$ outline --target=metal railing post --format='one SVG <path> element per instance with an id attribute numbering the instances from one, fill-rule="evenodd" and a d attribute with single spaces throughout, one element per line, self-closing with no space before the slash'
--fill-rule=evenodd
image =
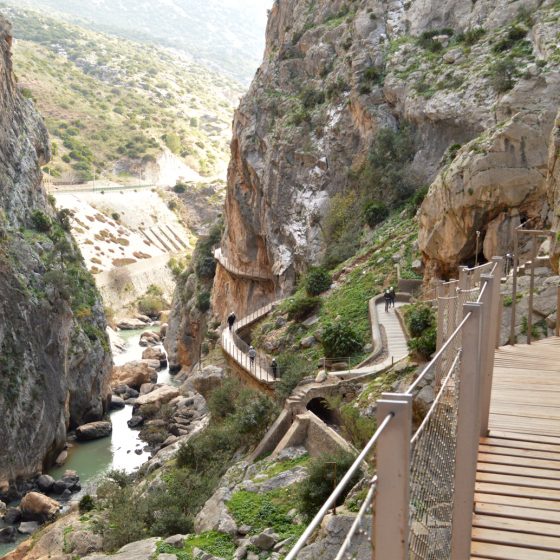
<path id="1" fill-rule="evenodd" d="M 377 420 L 379 425 L 388 415 L 393 415 L 392 420 L 380 436 L 377 445 L 377 463 L 378 483 L 375 499 L 375 510 L 373 531 L 374 541 L 373 560 L 408 560 L 410 473 L 410 444 L 412 424 L 412 395 L 383 393 L 381 400 L 377 400 Z"/>
<path id="2" fill-rule="evenodd" d="M 532 340 L 533 311 L 533 302 L 534 280 L 534 276 L 535 266 L 537 255 L 537 236 L 533 234 L 532 236 L 531 257 L 531 270 L 530 274 L 529 297 L 528 305 L 527 326 L 527 344 L 531 344 Z"/>
<path id="3" fill-rule="evenodd" d="M 516 229 L 514 233 L 513 241 L 514 241 L 513 263 L 512 264 L 513 268 L 512 281 L 512 299 L 511 314 L 510 337 L 509 342 L 511 346 L 515 345 L 516 341 L 515 329 L 516 317 L 517 291 L 517 281 L 519 261 L 518 254 L 518 230 Z"/>
<path id="4" fill-rule="evenodd" d="M 505 261 L 503 257 L 493 257 L 492 260 L 496 265 L 494 271 L 494 287 L 492 303 L 493 311 L 492 317 L 496 323 L 496 335 L 495 348 L 500 347 L 501 327 L 503 308 L 503 298 L 501 295 L 501 281 L 505 266 Z"/>
<path id="5" fill-rule="evenodd" d="M 468 283 L 468 267 L 466 266 L 460 266 L 459 269 L 459 289 L 464 290 L 468 289 L 469 288 Z"/>
<path id="6" fill-rule="evenodd" d="M 557 300 L 556 319 L 556 323 L 555 334 L 557 337 L 560 336 L 560 313 L 559 315 L 560 308 L 560 285 L 557 289 Z"/>
<path id="7" fill-rule="evenodd" d="M 480 348 L 482 309 L 482 303 L 467 303 L 463 306 L 465 315 L 470 313 L 469 320 L 464 324 L 459 390 L 459 396 L 457 416 L 457 436 L 455 466 L 455 485 L 453 503 L 451 548 L 451 560 L 467 560 L 470 556 L 473 510 L 480 425 Z"/>
<path id="8" fill-rule="evenodd" d="M 482 284 L 481 289 L 485 289 L 482 295 L 482 310 L 480 344 L 480 394 L 479 398 L 480 404 L 480 436 L 486 436 L 488 431 L 488 419 L 490 406 L 493 372 L 494 350 L 495 348 L 494 337 L 496 331 L 495 324 L 496 317 L 493 313 L 495 294 L 495 285 L 497 282 L 497 278 L 489 275 L 482 275 L 481 280 Z M 463 341 L 465 344 L 465 339 L 463 336 Z"/>

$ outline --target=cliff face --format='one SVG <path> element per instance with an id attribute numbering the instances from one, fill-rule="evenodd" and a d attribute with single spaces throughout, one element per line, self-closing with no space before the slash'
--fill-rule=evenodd
<path id="1" fill-rule="evenodd" d="M 68 218 L 51 208 L 41 183 L 40 165 L 48 161 L 50 154 L 46 129 L 31 102 L 23 98 L 17 90 L 11 66 L 11 31 L 7 20 L 0 19 L 0 343 L 0 498 L 16 478 L 33 476 L 55 458 L 65 443 L 67 429 L 103 416 L 107 409 L 108 381 L 111 364 L 102 306 L 91 277 L 84 267 L 78 249 L 68 233 Z"/>
<path id="2" fill-rule="evenodd" d="M 410 124 L 416 149 L 412 165 L 418 183 L 433 184 L 420 213 L 420 247 L 427 261 L 429 274 L 450 274 L 457 264 L 474 257 L 474 232 L 480 228 L 486 257 L 503 247 L 507 221 L 517 214 L 546 216 L 543 208 L 549 132 L 559 103 L 558 46 L 558 4 L 552 0 L 497 1 L 423 0 L 404 2 L 321 0 L 311 3 L 300 0 L 277 0 L 270 11 L 264 60 L 249 90 L 241 102 L 234 119 L 222 248 L 232 267 L 218 266 L 213 295 L 214 310 L 222 320 L 231 307 L 240 315 L 281 294 L 289 292 L 299 274 L 321 259 L 325 249 L 323 230 L 333 195 L 356 188 L 355 177 L 380 129 Z M 231 271 L 255 269 L 275 280 L 267 283 Z"/>

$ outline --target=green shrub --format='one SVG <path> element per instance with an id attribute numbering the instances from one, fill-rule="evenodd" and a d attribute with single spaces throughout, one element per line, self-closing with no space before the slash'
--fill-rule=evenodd
<path id="1" fill-rule="evenodd" d="M 309 270 L 305 278 L 304 285 L 307 293 L 311 296 L 316 296 L 329 289 L 332 282 L 332 279 L 330 275 L 324 268 L 316 267 Z"/>
<path id="2" fill-rule="evenodd" d="M 362 349 L 363 344 L 358 334 L 351 324 L 343 320 L 332 323 L 327 323 L 324 328 L 321 341 L 323 347 L 324 353 L 327 358 L 349 357 L 357 353 Z"/>
<path id="3" fill-rule="evenodd" d="M 202 291 L 197 293 L 196 300 L 196 307 L 200 312 L 204 313 L 210 309 L 211 300 L 211 296 L 210 292 L 206 291 Z"/>
<path id="4" fill-rule="evenodd" d="M 120 214 L 117 212 L 112 212 L 111 215 L 112 219 L 117 222 L 120 220 Z"/>
<path id="5" fill-rule="evenodd" d="M 404 316 L 407 327 L 412 337 L 416 337 L 421 336 L 424 331 L 435 324 L 435 317 L 433 309 L 429 305 L 423 304 L 415 304 L 407 307 Z"/>
<path id="6" fill-rule="evenodd" d="M 90 511 L 94 509 L 95 505 L 94 500 L 91 495 L 87 494 L 80 499 L 79 504 L 79 510 L 82 514 Z"/>
<path id="7" fill-rule="evenodd" d="M 464 37 L 464 42 L 467 46 L 471 46 L 475 44 L 484 36 L 486 32 L 484 28 L 480 27 L 475 27 L 475 28 L 465 31 L 463 35 Z"/>
<path id="8" fill-rule="evenodd" d="M 325 455 L 311 460 L 308 467 L 308 476 L 301 484 L 299 496 L 299 510 L 309 521 L 317 512 L 335 488 L 335 471 L 334 464 L 336 464 L 336 480 L 340 481 L 343 476 L 354 462 L 354 457 L 348 453 L 343 453 L 333 456 Z M 351 489 L 360 479 L 361 473 L 357 472 L 346 487 L 336 502 L 337 506 L 342 504 Z"/>
<path id="9" fill-rule="evenodd" d="M 302 379 L 307 376 L 316 374 L 316 370 L 313 367 L 306 359 L 291 352 L 286 352 L 279 355 L 277 359 L 279 379 L 275 386 L 275 395 L 281 401 L 285 400 L 292 392 Z"/>
<path id="10" fill-rule="evenodd" d="M 431 307 L 425 304 L 420 303 L 408 306 L 404 313 L 405 322 L 411 337 L 408 344 L 410 350 L 417 353 L 422 357 L 427 359 L 432 355 L 436 348 L 437 335 L 436 328 L 436 319 L 434 311 Z"/>
<path id="11" fill-rule="evenodd" d="M 493 64 L 490 70 L 490 82 L 493 88 L 499 93 L 504 93 L 512 89 L 514 83 L 515 67 L 514 62 L 508 58 L 507 59 L 499 60 Z"/>
<path id="12" fill-rule="evenodd" d="M 386 205 L 381 202 L 373 201 L 368 203 L 364 209 L 364 219 L 369 227 L 373 228 L 386 219 L 389 215 L 389 211 Z"/>
<path id="13" fill-rule="evenodd" d="M 286 301 L 285 306 L 288 316 L 288 320 L 293 321 L 300 322 L 304 320 L 317 310 L 321 303 L 321 298 L 314 296 L 307 296 L 300 293 L 295 296 L 290 298 Z"/>
<path id="14" fill-rule="evenodd" d="M 50 217 L 46 215 L 46 214 L 39 210 L 34 210 L 31 217 L 34 229 L 38 230 L 37 231 L 45 233 L 50 231 L 52 224 Z"/>
<path id="15" fill-rule="evenodd" d="M 418 209 L 421 205 L 427 195 L 429 189 L 429 185 L 424 185 L 415 191 L 410 200 L 412 207 L 414 211 Z"/>
<path id="16" fill-rule="evenodd" d="M 325 93 L 320 90 L 316 90 L 311 87 L 307 87 L 302 90 L 300 95 L 303 106 L 306 109 L 313 109 L 317 105 L 324 103 L 325 99 Z"/>
<path id="17" fill-rule="evenodd" d="M 173 190 L 174 192 L 179 194 L 185 192 L 187 188 L 187 185 L 181 182 L 177 182 L 173 188 Z"/>
<path id="18" fill-rule="evenodd" d="M 159 317 L 165 306 L 164 302 L 161 297 L 152 295 L 148 295 L 141 298 L 138 302 L 138 308 L 141 313 L 150 317 L 155 318 Z"/>

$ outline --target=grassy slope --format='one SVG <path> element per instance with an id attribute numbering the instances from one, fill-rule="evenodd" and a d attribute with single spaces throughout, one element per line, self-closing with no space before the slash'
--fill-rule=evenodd
<path id="1" fill-rule="evenodd" d="M 369 299 L 381 293 L 383 289 L 391 285 L 396 286 L 396 271 L 392 257 L 398 253 L 402 254 L 404 263 L 401 269 L 403 277 L 415 277 L 410 267 L 412 260 L 416 257 L 413 245 L 417 237 L 417 227 L 414 219 L 402 218 L 396 213 L 374 230 L 371 237 L 357 254 L 337 267 L 333 272 L 333 287 L 321 296 L 322 304 L 318 313 L 319 321 L 307 328 L 301 323 L 289 322 L 280 328 L 276 328 L 275 321 L 280 316 L 285 316 L 286 305 L 280 306 L 254 333 L 255 341 L 261 345 L 267 340 L 284 339 L 284 349 L 290 352 L 294 352 L 314 363 L 323 355 L 320 344 L 305 350 L 298 345 L 301 339 L 312 335 L 321 329 L 326 323 L 334 321 L 339 317 L 350 322 L 357 330 L 365 345 L 371 342 L 368 303 Z M 366 353 L 356 356 L 356 360 L 365 357 Z M 304 288 L 300 288 L 297 293 L 302 292 Z M 314 366 L 309 367 L 312 374 Z"/>
<path id="2" fill-rule="evenodd" d="M 112 172 L 115 161 L 125 156 L 140 158 L 158 154 L 165 144 L 164 134 L 177 134 L 179 142 L 176 146 L 170 145 L 192 168 L 204 174 L 211 174 L 222 168 L 228 157 L 228 145 L 231 116 L 241 90 L 239 85 L 165 50 L 93 32 L 28 11 L 0 6 L 1 11 L 13 22 L 16 41 L 14 52 L 14 67 L 24 94 L 33 97 L 45 119 L 58 151 L 50 167 L 57 176 L 73 169 L 75 173 L 91 173 L 94 165 L 98 172 Z M 66 163 L 61 158 L 71 154 L 70 161 Z"/>

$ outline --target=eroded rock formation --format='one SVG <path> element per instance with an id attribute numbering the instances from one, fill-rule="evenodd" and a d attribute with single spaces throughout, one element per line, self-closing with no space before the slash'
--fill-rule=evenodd
<path id="1" fill-rule="evenodd" d="M 511 221 L 537 216 L 544 221 L 545 182 L 549 134 L 560 100 L 557 41 L 559 5 L 551 0 L 462 2 L 458 0 L 401 2 L 322 0 L 311 4 L 297 0 L 277 0 L 270 13 L 264 59 L 246 96 L 242 100 L 234 118 L 226 207 L 226 227 L 221 250 L 239 270 L 257 269 L 275 280 L 267 284 L 218 266 L 212 300 L 215 313 L 222 319 L 231 307 L 242 314 L 291 290 L 299 274 L 322 258 L 326 246 L 322 229 L 334 195 L 356 187 L 351 175 L 359 170 L 379 129 L 412 124 L 416 149 L 413 166 L 419 182 L 434 183 L 422 209 L 420 245 L 428 265 L 428 275 L 452 273 L 457 264 L 474 257 L 474 231 L 482 230 L 481 246 L 487 256 L 503 249 Z M 418 39 L 423 32 L 440 29 L 422 43 Z"/>
<path id="2" fill-rule="evenodd" d="M 0 414 L 0 495 L 8 491 L 10 482 L 17 477 L 28 477 L 40 472 L 44 466 L 53 462 L 65 444 L 67 429 L 102 418 L 107 409 L 109 390 L 108 384 L 111 361 L 102 306 L 91 277 L 83 265 L 78 249 L 67 232 L 64 216 L 58 216 L 50 205 L 41 183 L 40 165 L 48 161 L 50 154 L 46 128 L 30 102 L 18 92 L 11 64 L 11 31 L 8 22 L 0 17 Z"/>

